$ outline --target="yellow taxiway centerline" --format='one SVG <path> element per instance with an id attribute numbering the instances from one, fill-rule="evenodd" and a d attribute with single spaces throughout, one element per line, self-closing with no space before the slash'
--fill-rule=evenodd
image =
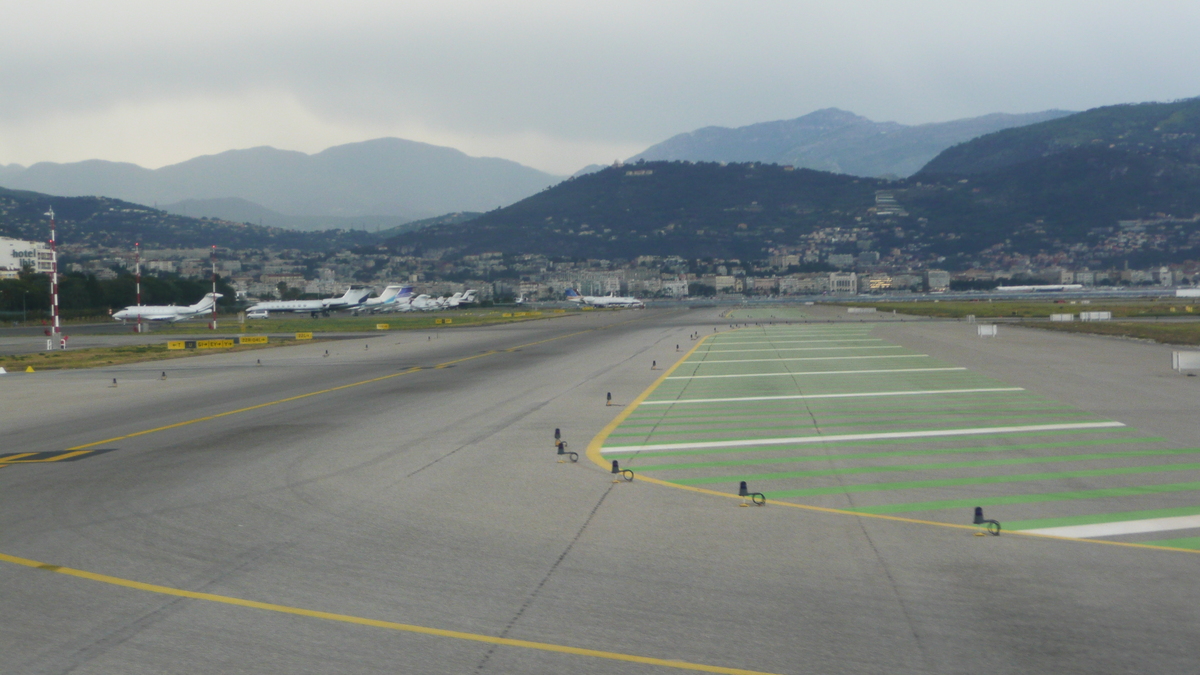
<path id="1" fill-rule="evenodd" d="M 775 675 L 770 673 L 687 662 L 539 642 L 498 637 L 367 618 L 288 606 L 214 594 L 190 591 L 125 579 L 41 562 L 0 553 L 0 561 L 117 586 L 154 593 L 300 616 L 398 631 L 497 645 L 628 662 L 686 670 L 731 675 Z"/>
<path id="2" fill-rule="evenodd" d="M 264 403 L 140 431 L 133 433 L 67 448 L 68 451 L 83 450 L 97 446 L 199 423 L 311 397 L 382 381 L 420 371 L 421 367 L 415 367 L 400 372 L 338 386 L 311 392 Z M 520 345 L 503 351 L 508 352 L 549 342 L 569 338 L 586 333 L 632 322 L 641 319 L 633 319 L 623 322 L 589 329 Z M 499 351 L 489 351 L 435 365 L 433 369 L 443 369 L 449 366 L 475 359 L 500 353 Z"/>

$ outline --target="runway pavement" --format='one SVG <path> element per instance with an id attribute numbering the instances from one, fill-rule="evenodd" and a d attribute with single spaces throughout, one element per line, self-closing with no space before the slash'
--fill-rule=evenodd
<path id="1" fill-rule="evenodd" d="M 7 376 L 1 383 L 0 536 L 0 672 L 7 673 L 667 673 L 672 672 L 865 673 L 1194 672 L 1199 592 L 1189 581 L 1200 558 L 1192 552 L 1018 535 L 976 537 L 974 530 L 800 508 L 815 495 L 779 497 L 798 506 L 738 507 L 740 501 L 687 488 L 733 493 L 735 482 L 667 485 L 641 479 L 617 482 L 595 462 L 559 463 L 552 446 L 554 428 L 580 453 L 604 429 L 613 444 L 701 443 L 806 436 L 814 424 L 848 425 L 830 433 L 843 435 L 1119 421 L 1126 428 L 1098 427 L 1096 439 L 1137 438 L 1141 450 L 1186 449 L 1198 430 L 1194 379 L 1170 373 L 1169 350 L 1151 344 L 1005 328 L 995 340 L 978 339 L 966 324 L 885 321 L 757 326 L 732 332 L 722 310 L 597 312 L 566 320 L 441 332 L 390 334 L 261 352 L 204 356 L 173 364 Z M 824 403 L 804 420 L 775 408 L 745 412 L 730 425 L 715 418 L 722 408 L 653 428 L 647 438 L 623 437 L 617 422 L 635 424 L 661 405 L 630 406 L 638 399 L 750 397 L 753 387 L 769 386 L 776 396 L 867 392 L 884 377 L 906 378 L 886 390 L 1015 388 L 989 410 L 976 400 L 938 394 L 938 407 Z M 821 470 L 912 465 L 914 452 L 954 449 L 925 437 L 918 443 L 879 443 L 868 449 L 825 445 Z M 782 478 L 789 490 L 848 488 L 815 497 L 861 506 L 853 486 L 900 479 L 885 471 Z M 910 369 L 907 373 L 871 373 L 857 384 L 784 393 L 780 383 L 805 377 L 862 378 L 866 375 L 776 376 L 781 367 L 793 372 Z M 827 308 L 799 308 L 775 322 L 846 317 Z M 964 499 L 1001 494 L 969 482 L 917 491 L 952 489 Z M 712 362 L 770 359 L 665 369 L 693 349 Z M 1041 457 L 1022 442 L 1000 441 L 1009 460 Z M 728 466 L 690 468 L 692 478 L 741 475 Z M 1081 491 L 1109 475 L 1052 478 Z M 1162 454 L 1120 458 L 1124 467 L 1161 463 Z M 896 450 L 910 456 L 837 459 L 835 453 L 880 454 Z M 919 468 L 965 478 L 979 467 Z M 1043 471 L 1042 463 L 1012 462 L 1002 472 Z M 846 361 L 782 361 L 829 353 Z M 919 462 L 974 461 L 931 453 Z M 667 377 L 752 374 L 685 382 Z M 1150 510 L 1163 507 L 1155 493 L 1141 496 Z M 1088 444 L 1054 451 L 1096 453 Z M 885 413 L 883 430 L 863 424 Z M 772 458 L 799 458 L 794 446 Z M 912 503 L 892 497 L 870 505 Z"/>

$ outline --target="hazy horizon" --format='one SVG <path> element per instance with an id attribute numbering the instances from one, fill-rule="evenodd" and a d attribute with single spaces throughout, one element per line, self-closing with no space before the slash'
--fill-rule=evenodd
<path id="1" fill-rule="evenodd" d="M 676 134 L 708 126 L 733 127 L 800 116 L 833 106 L 882 122 L 932 123 L 996 113 L 1026 113 L 1052 109 L 1079 110 L 1120 103 L 1172 100 L 1200 95 L 1194 73 L 1200 48 L 1192 38 L 1200 23 L 1200 4 L 1180 2 L 1015 2 L 996 7 L 937 1 L 914 6 L 877 2 L 765 2 L 735 7 L 713 2 L 609 3 L 601 7 L 544 2 L 349 2 L 334 6 L 224 0 L 193 7 L 134 0 L 64 4 L 13 4 L 0 31 L 6 104 L 0 111 L 0 165 L 104 159 L 158 168 L 200 156 L 265 145 L 312 154 L 333 146 L 390 136 L 455 148 L 471 156 L 504 158 L 558 175 L 631 156 Z"/>

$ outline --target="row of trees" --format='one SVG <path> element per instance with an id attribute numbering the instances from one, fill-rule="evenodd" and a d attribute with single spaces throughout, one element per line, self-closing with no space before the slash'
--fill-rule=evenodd
<path id="1" fill-rule="evenodd" d="M 108 315 L 109 311 L 137 304 L 136 278 L 130 273 L 120 273 L 116 279 L 101 280 L 94 276 L 80 273 L 68 273 L 59 277 L 59 306 L 64 317 Z M 0 312 L 8 319 L 28 314 L 29 319 L 40 319 L 49 316 L 51 300 L 49 276 L 45 274 L 23 273 L 16 279 L 0 280 Z M 142 305 L 192 305 L 212 289 L 211 280 L 186 279 L 173 274 L 143 275 L 141 284 Z M 227 282 L 218 279 L 217 292 L 224 296 L 219 301 L 219 309 L 236 305 L 236 292 Z"/>

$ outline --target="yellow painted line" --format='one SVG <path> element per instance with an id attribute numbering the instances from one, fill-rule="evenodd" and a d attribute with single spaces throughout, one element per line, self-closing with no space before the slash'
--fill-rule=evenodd
<path id="1" fill-rule="evenodd" d="M 685 670 L 732 675 L 774 675 L 769 673 L 613 652 L 574 647 L 549 643 L 512 639 L 353 616 L 249 600 L 227 596 L 189 591 L 130 580 L 76 569 L 58 566 L 0 553 L 0 561 L 117 586 L 165 595 L 192 599 L 357 625 L 495 645 L 627 662 Z"/>
<path id="2" fill-rule="evenodd" d="M 182 427 L 255 410 L 382 381 L 420 371 L 421 367 L 415 367 L 400 372 L 338 386 L 289 397 L 277 400 L 180 422 L 94 442 L 71 447 L 68 451 L 81 450 L 145 435 Z M 535 346 L 553 341 L 569 338 L 589 332 L 625 324 L 642 319 L 640 318 L 605 326 L 601 326 L 521 345 L 505 351 Z M 434 366 L 439 369 L 452 365 L 483 357 L 497 352 L 478 354 L 449 361 Z"/>
<path id="3" fill-rule="evenodd" d="M 24 453 L 16 454 L 11 456 L 0 458 L 0 464 L 20 461 L 21 458 L 31 456 L 38 453 L 29 452 L 31 453 Z"/>
<path id="4" fill-rule="evenodd" d="M 611 460 L 602 456 L 601 449 L 607 437 L 660 386 L 674 370 L 684 364 L 710 335 L 704 335 L 697 344 L 668 369 L 595 436 L 587 447 L 586 456 L 599 466 L 607 470 L 611 469 Z M 981 526 L 932 521 L 879 514 L 872 514 L 772 500 L 770 505 L 787 507 L 823 513 L 948 528 L 979 531 Z M 1127 542 L 1077 538 L 1020 531 L 1006 531 L 1005 535 L 1018 535 L 1026 537 L 1135 548 L 1173 551 L 1200 555 L 1200 550 L 1169 547 Z M 743 499 L 737 495 L 688 485 L 683 485 L 639 475 L 637 480 L 658 485 L 719 497 L 739 500 Z"/>
<path id="5" fill-rule="evenodd" d="M 36 459 L 32 460 L 24 459 L 15 459 L 11 457 L 0 459 L 0 464 L 15 463 L 46 463 L 59 461 L 91 453 L 93 451 L 87 450 L 81 451 L 67 452 L 43 459 Z M 15 457 L 25 457 L 38 453 L 26 453 Z"/>

